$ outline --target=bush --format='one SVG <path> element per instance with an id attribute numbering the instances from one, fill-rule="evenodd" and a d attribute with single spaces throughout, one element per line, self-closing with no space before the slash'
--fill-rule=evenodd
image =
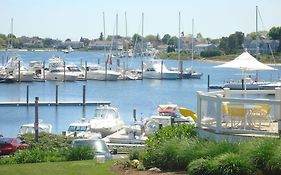
<path id="1" fill-rule="evenodd" d="M 189 138 L 194 138 L 196 135 L 196 129 L 194 125 L 188 124 L 175 124 L 175 125 L 163 127 L 163 128 L 159 130 L 148 138 L 145 143 L 146 144 L 148 148 L 156 148 L 163 144 L 165 142 L 174 138 L 182 139 Z"/>
<path id="2" fill-rule="evenodd" d="M 91 147 L 87 145 L 82 145 L 84 146 L 79 146 L 72 148 L 68 149 L 66 152 L 66 160 L 70 161 L 77 160 L 86 160 L 93 159 L 95 156 L 95 152 Z"/>
<path id="3" fill-rule="evenodd" d="M 38 142 L 35 142 L 34 138 L 34 134 L 25 134 L 21 136 L 22 140 L 23 140 L 27 143 L 28 143 L 31 149 L 35 148 L 39 148 L 43 150 L 57 150 L 62 148 L 63 149 L 69 147 L 69 146 L 74 138 L 61 135 L 57 135 L 48 133 L 41 132 L 40 134 L 39 132 L 39 137 Z"/>
<path id="4" fill-rule="evenodd" d="M 228 175 L 248 175 L 253 174 L 254 170 L 256 170 L 252 167 L 254 167 L 249 160 L 246 159 L 238 154 L 230 153 L 226 153 L 219 156 L 214 159 L 212 164 L 211 165 L 211 172 L 209 172 L 213 174 Z"/>
<path id="5" fill-rule="evenodd" d="M 145 151 L 146 150 L 142 149 L 136 148 L 137 149 L 130 150 L 129 155 L 129 159 L 132 160 L 136 160 L 134 159 L 142 161 L 144 157 Z"/>
<path id="6" fill-rule="evenodd" d="M 189 164 L 187 168 L 187 172 L 191 175 L 212 175 L 211 162 L 209 159 L 199 158 L 201 159 L 197 159 L 193 161 Z"/>
<path id="7" fill-rule="evenodd" d="M 280 141 L 276 139 L 268 138 L 264 138 L 266 139 L 259 139 L 253 140 L 246 142 L 244 142 L 241 146 L 240 154 L 244 156 L 244 157 L 248 157 L 257 169 L 259 169 L 263 171 L 265 171 L 267 166 L 266 166 L 268 161 L 274 156 L 276 150 L 278 145 L 280 145 Z"/>
<path id="8" fill-rule="evenodd" d="M 279 144 L 278 147 L 276 150 L 275 154 L 269 158 L 268 162 L 267 162 L 265 170 L 268 173 L 266 174 L 276 175 L 280 175 L 281 173 L 281 147 Z"/>

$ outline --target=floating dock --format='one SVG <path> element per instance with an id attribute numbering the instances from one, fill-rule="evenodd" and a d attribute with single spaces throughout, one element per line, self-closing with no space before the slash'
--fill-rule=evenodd
<path id="1" fill-rule="evenodd" d="M 51 101 L 47 102 L 38 102 L 38 105 L 41 106 L 90 106 L 105 105 L 109 105 L 112 103 L 109 101 L 87 101 L 84 103 L 80 101 L 68 101 L 60 102 Z M 0 107 L 3 106 L 35 106 L 35 102 L 28 102 L 30 103 L 24 102 L 0 102 Z"/>

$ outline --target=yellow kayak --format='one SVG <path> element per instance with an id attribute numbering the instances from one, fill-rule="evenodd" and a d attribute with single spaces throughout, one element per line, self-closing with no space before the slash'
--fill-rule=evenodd
<path id="1" fill-rule="evenodd" d="M 186 108 L 182 107 L 180 107 L 179 110 L 181 115 L 183 115 L 185 117 L 190 117 L 195 121 L 193 122 L 197 122 L 197 117 L 196 113 Z"/>

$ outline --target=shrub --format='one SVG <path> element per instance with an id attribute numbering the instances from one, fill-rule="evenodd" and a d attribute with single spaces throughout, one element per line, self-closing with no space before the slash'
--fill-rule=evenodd
<path id="1" fill-rule="evenodd" d="M 272 156 L 270 157 L 268 162 L 267 162 L 265 170 L 268 173 L 266 174 L 276 175 L 280 175 L 281 173 L 281 146 L 279 145 L 280 146 L 276 149 L 276 153 Z"/>
<path id="2" fill-rule="evenodd" d="M 158 147 L 165 142 L 174 138 L 182 139 L 189 138 L 194 138 L 196 135 L 196 130 L 194 125 L 188 124 L 175 124 L 177 125 L 167 126 L 162 128 L 148 138 L 145 142 L 148 148 L 156 148 Z"/>
<path id="3" fill-rule="evenodd" d="M 254 170 L 253 166 L 250 161 L 246 159 L 238 154 L 230 153 L 226 153 L 216 157 L 211 165 L 211 172 L 209 173 L 224 175 L 248 175 L 253 174 Z"/>
<path id="4" fill-rule="evenodd" d="M 62 161 L 63 159 L 63 157 L 61 156 L 59 151 L 56 151 L 44 150 L 37 148 L 33 148 L 35 149 L 31 149 L 18 152 L 12 157 L 16 163 L 30 163 L 47 162 Z"/>
<path id="5" fill-rule="evenodd" d="M 145 151 L 146 150 L 137 148 L 135 149 L 130 150 L 129 154 L 129 158 L 130 160 L 134 160 L 134 159 L 142 161 L 145 153 Z"/>
<path id="6" fill-rule="evenodd" d="M 259 139 L 253 140 L 246 142 L 244 142 L 241 146 L 240 154 L 244 156 L 244 157 L 248 157 L 252 163 L 253 163 L 256 168 L 261 170 L 264 171 L 266 170 L 266 166 L 268 161 L 273 157 L 278 145 L 280 145 L 279 140 L 270 138 L 266 138 L 264 139 Z"/>
<path id="7" fill-rule="evenodd" d="M 72 148 L 68 149 L 66 152 L 66 160 L 70 161 L 77 160 L 86 160 L 93 159 L 95 156 L 95 152 L 91 147 L 87 145 L 82 145 L 84 146 L 79 146 Z"/>
<path id="8" fill-rule="evenodd" d="M 28 143 L 31 149 L 35 148 L 39 148 L 45 150 L 57 150 L 63 148 L 63 149 L 69 147 L 70 144 L 74 138 L 68 137 L 62 135 L 58 135 L 47 133 L 41 132 L 40 134 L 39 132 L 39 137 L 38 142 L 35 142 L 34 138 L 34 134 L 25 134 L 21 136 L 22 139 L 27 143 Z"/>
<path id="9" fill-rule="evenodd" d="M 211 175 L 212 173 L 211 164 L 211 160 L 202 158 L 198 159 L 197 159 L 193 161 L 189 164 L 187 168 L 187 172 L 191 175 Z"/>

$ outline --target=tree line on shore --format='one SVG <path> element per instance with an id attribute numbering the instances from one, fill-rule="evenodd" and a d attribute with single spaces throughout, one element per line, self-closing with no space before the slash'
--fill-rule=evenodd
<path id="1" fill-rule="evenodd" d="M 213 44 L 218 47 L 218 51 L 213 51 L 203 52 L 203 57 L 209 57 L 223 55 L 236 54 L 240 53 L 245 49 L 244 42 L 246 37 L 255 40 L 256 38 L 256 33 L 254 32 L 250 33 L 246 35 L 242 32 L 236 32 L 228 36 L 217 39 L 205 38 L 199 33 L 194 37 L 195 41 L 198 40 L 206 44 Z M 105 39 L 101 31 L 99 38 L 93 40 L 86 38 L 81 37 L 78 42 L 83 43 L 83 48 L 88 50 L 91 41 L 101 40 L 99 41 L 110 41 L 114 39 L 122 41 L 126 41 L 130 47 L 134 47 L 140 43 L 145 43 L 149 42 L 156 48 L 161 45 L 167 45 L 165 52 L 175 52 L 178 48 L 178 43 L 179 38 L 176 36 L 171 36 L 170 34 L 166 34 L 161 38 L 159 34 L 155 35 L 148 35 L 144 37 L 140 36 L 139 34 L 135 34 L 131 37 L 109 36 Z M 5 49 L 10 47 L 15 48 L 55 48 L 59 45 L 64 42 L 71 42 L 71 40 L 67 39 L 64 41 L 58 39 L 46 38 L 41 38 L 37 36 L 29 37 L 25 36 L 17 37 L 13 34 L 3 35 L 5 34 L 0 34 L 0 48 Z M 262 31 L 257 33 L 259 40 L 265 39 L 268 40 L 275 40 L 280 43 L 275 51 L 276 54 L 280 54 L 281 50 L 281 27 L 273 27 L 268 31 Z M 190 35 L 184 36 L 183 31 L 181 34 L 180 40 L 182 43 L 184 39 L 193 37 Z M 181 51 L 184 51 L 185 49 L 181 47 Z M 192 41 L 187 39 L 187 43 Z M 188 49 L 185 50 L 188 51 Z"/>

